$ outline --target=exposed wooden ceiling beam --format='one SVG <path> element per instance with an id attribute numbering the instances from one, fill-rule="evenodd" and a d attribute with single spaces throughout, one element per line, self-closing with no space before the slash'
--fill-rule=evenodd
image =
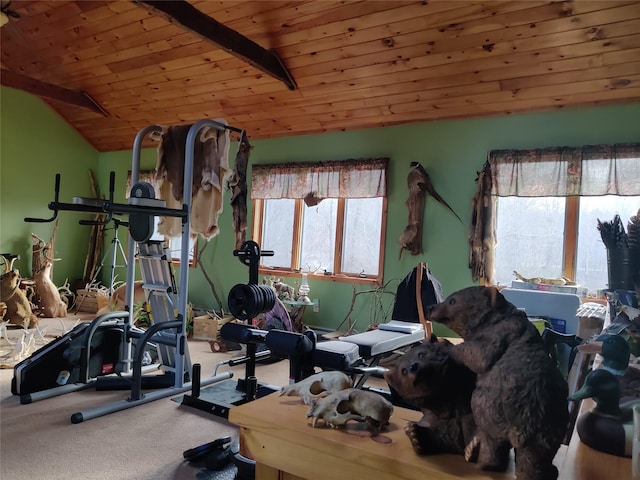
<path id="1" fill-rule="evenodd" d="M 4 69 L 0 73 L 0 84 L 28 92 L 37 96 L 91 110 L 108 118 L 110 115 L 103 107 L 88 94 L 84 91 L 72 90 L 61 87 Z"/>
<path id="2" fill-rule="evenodd" d="M 264 48 L 236 31 L 229 28 L 201 12 L 186 1 L 157 1 L 133 0 L 134 3 L 151 12 L 162 16 L 169 21 L 190 31 L 265 73 L 283 82 L 291 91 L 296 89 L 296 83 L 278 56 L 276 52 Z"/>

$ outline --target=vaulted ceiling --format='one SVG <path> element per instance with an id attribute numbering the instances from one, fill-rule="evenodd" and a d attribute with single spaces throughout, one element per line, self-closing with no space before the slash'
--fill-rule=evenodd
<path id="1" fill-rule="evenodd" d="M 228 1 L 192 0 L 188 2 L 76 1 L 1 1 L 10 21 L 1 28 L 2 84 L 37 93 L 99 151 L 130 149 L 137 131 L 149 125 L 192 123 L 203 118 L 225 118 L 230 125 L 246 130 L 251 139 L 322 133 L 457 118 L 472 118 L 575 107 L 627 103 L 640 101 L 640 1 L 462 1 L 439 0 L 417 1 Z"/>

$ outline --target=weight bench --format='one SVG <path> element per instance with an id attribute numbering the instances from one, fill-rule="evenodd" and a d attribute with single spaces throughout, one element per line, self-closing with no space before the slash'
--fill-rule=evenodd
<path id="1" fill-rule="evenodd" d="M 381 360 L 398 350 L 420 343 L 425 339 L 424 327 L 420 323 L 400 322 L 395 321 L 380 326 L 381 328 L 353 335 L 340 337 L 337 341 L 318 342 L 311 356 L 313 365 L 323 369 L 334 370 L 340 370 L 355 377 L 359 377 L 355 383 L 353 388 L 361 388 L 372 374 L 379 373 L 383 370 L 379 366 Z"/>
<path id="2" fill-rule="evenodd" d="M 336 341 L 316 342 L 315 335 L 312 331 L 303 334 L 279 330 L 263 330 L 247 325 L 229 322 L 223 325 L 220 334 L 223 339 L 247 344 L 247 355 L 242 358 L 223 361 L 219 365 L 246 365 L 245 379 L 239 379 L 237 383 L 232 381 L 222 382 L 200 391 L 200 365 L 196 364 L 192 375 L 192 392 L 183 396 L 182 404 L 227 418 L 231 408 L 276 391 L 279 387 L 259 383 L 255 375 L 256 360 L 268 357 L 273 354 L 290 360 L 290 383 L 301 380 L 313 373 L 314 366 L 326 370 L 340 370 L 354 378 L 354 388 L 362 388 L 370 376 L 385 371 L 378 366 L 381 360 L 398 349 L 407 347 L 424 341 L 423 325 L 404 322 L 392 322 L 406 324 L 407 333 L 397 331 L 380 329 L 340 338 Z M 256 348 L 258 344 L 264 344 L 269 349 L 257 353 Z"/>

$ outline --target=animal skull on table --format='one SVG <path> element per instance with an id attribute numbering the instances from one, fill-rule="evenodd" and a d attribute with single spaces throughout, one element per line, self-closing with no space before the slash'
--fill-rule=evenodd
<path id="1" fill-rule="evenodd" d="M 299 396 L 305 404 L 311 404 L 313 400 L 331 393 L 350 388 L 352 385 L 351 379 L 344 373 L 339 371 L 327 371 L 315 374 L 295 383 L 281 388 L 279 392 L 279 396 Z"/>
<path id="2" fill-rule="evenodd" d="M 348 421 L 353 420 L 360 422 L 366 422 L 368 429 L 375 433 L 379 432 L 382 428 L 389 424 L 389 420 L 393 412 L 393 404 L 378 393 L 350 388 L 314 400 L 307 412 L 307 418 L 312 417 L 312 426 L 315 427 L 318 419 L 322 419 L 325 424 L 333 428 L 344 427 Z"/>

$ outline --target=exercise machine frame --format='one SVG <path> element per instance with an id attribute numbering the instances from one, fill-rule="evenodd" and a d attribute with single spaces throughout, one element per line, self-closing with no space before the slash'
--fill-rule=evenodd
<path id="1" fill-rule="evenodd" d="M 114 214 L 134 216 L 140 215 L 144 218 L 159 216 L 178 217 L 182 220 L 182 244 L 180 260 L 181 264 L 177 295 L 177 320 L 157 323 L 142 333 L 133 328 L 133 317 L 136 246 L 137 242 L 131 231 L 128 239 L 125 312 L 116 312 L 98 317 L 92 323 L 88 330 L 93 333 L 104 323 L 119 317 L 123 318 L 124 340 L 123 358 L 126 365 L 122 372 L 130 376 L 131 393 L 129 398 L 75 413 L 71 417 L 72 423 L 78 423 L 181 393 L 192 388 L 190 379 L 191 371 L 186 338 L 186 318 L 188 283 L 189 241 L 189 222 L 193 189 L 192 184 L 195 144 L 199 131 L 206 127 L 242 133 L 242 130 L 211 120 L 205 119 L 194 123 L 189 130 L 185 144 L 185 156 L 182 209 L 167 208 L 161 200 L 131 197 L 128 204 L 115 203 L 113 199 L 115 173 L 111 171 L 109 200 L 93 199 L 87 202 L 64 203 L 59 201 L 60 174 L 56 174 L 54 201 L 47 205 L 54 213 L 49 219 L 25 217 L 26 222 L 50 222 L 56 219 L 59 211 L 70 211 L 101 214 L 106 214 L 106 219 L 100 223 L 108 223 Z M 151 342 L 170 343 L 175 350 L 172 385 L 148 392 L 143 393 L 143 373 L 142 362 L 145 346 Z M 135 186 L 139 182 L 142 141 L 149 135 L 160 134 L 163 127 L 152 125 L 140 130 L 134 139 L 132 161 L 131 184 Z M 85 378 L 79 385 L 66 385 L 33 395 L 30 401 L 43 399 L 93 386 L 95 379 Z M 199 380 L 199 385 L 208 385 L 233 377 L 233 372 L 226 372 Z M 158 333 L 164 330 L 175 330 L 175 338 L 169 341 Z M 91 344 L 91 333 L 86 333 L 87 349 Z M 81 224 L 89 225 L 97 222 L 81 220 Z"/>

